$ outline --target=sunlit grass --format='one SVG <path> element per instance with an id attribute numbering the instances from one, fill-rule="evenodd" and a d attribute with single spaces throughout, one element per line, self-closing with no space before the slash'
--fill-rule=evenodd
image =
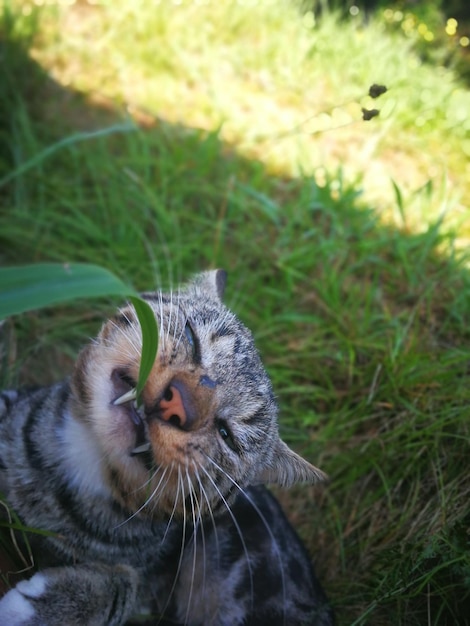
<path id="1" fill-rule="evenodd" d="M 37 11 L 43 34 L 33 55 L 62 85 L 118 102 L 129 112 L 210 130 L 220 127 L 220 138 L 235 145 L 240 154 L 261 159 L 273 171 L 290 175 L 313 174 L 321 181 L 326 170 L 334 171 L 339 167 L 350 180 L 360 180 L 366 198 L 377 206 L 383 219 L 397 223 L 392 178 L 400 186 L 406 200 L 407 226 L 418 230 L 444 212 L 449 223 L 458 228 L 462 245 L 469 236 L 467 209 L 470 196 L 470 128 L 468 120 L 470 96 L 449 69 L 424 64 L 412 49 L 416 38 L 387 30 L 385 19 L 370 18 L 364 27 L 362 12 L 339 23 L 334 15 L 324 15 L 320 21 L 310 12 L 302 17 L 288 0 L 240 3 L 229 0 L 217 2 L 173 2 L 169 0 L 153 3 L 120 1 L 116 2 L 48 3 Z M 371 83 L 385 84 L 390 90 L 376 102 L 367 95 Z M 362 120 L 361 108 L 379 108 L 380 116 L 366 123 Z M 23 2 L 23 13 L 37 10 L 33 3 Z M 421 191 L 432 186 L 432 196 Z"/>

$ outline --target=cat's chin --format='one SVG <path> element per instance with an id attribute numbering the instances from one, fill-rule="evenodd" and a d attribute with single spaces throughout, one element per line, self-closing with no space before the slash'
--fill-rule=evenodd
<path id="1" fill-rule="evenodd" d="M 134 509 L 141 507 L 143 503 L 138 500 L 143 493 L 147 494 L 159 484 L 158 491 L 167 491 L 173 495 L 182 476 L 193 476 L 193 464 L 189 462 L 186 445 L 189 434 L 178 429 L 161 419 L 146 416 L 143 405 L 139 407 L 130 387 L 122 394 L 123 386 L 119 385 L 112 393 L 112 399 L 109 404 L 108 423 L 113 424 L 110 440 L 114 440 L 113 452 L 108 458 L 113 459 L 112 466 L 117 469 L 124 488 L 126 505 Z M 159 509 L 169 507 L 170 512 L 175 509 L 173 496 L 164 506 L 165 497 L 160 492 Z M 119 432 L 120 446 L 114 437 Z M 145 515 L 146 506 L 141 511 Z M 164 474 L 164 481 L 160 479 Z M 161 488 L 165 482 L 165 489 Z M 131 496 L 132 492 L 137 498 Z"/>

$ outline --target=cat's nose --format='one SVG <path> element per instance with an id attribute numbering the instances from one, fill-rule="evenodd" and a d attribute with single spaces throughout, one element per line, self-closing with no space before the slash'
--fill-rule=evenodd
<path id="1" fill-rule="evenodd" d="M 196 419 L 196 414 L 191 397 L 191 390 L 181 381 L 173 381 L 165 390 L 158 406 L 159 410 L 159 417 L 172 425 L 185 430 L 190 430 Z"/>

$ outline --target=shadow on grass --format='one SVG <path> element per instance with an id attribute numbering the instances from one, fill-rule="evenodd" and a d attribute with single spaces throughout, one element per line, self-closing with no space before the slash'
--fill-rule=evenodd
<path id="1" fill-rule="evenodd" d="M 0 124 L 0 261 L 4 264 L 46 261 L 88 261 L 106 266 L 142 290 L 159 283 L 174 284 L 197 270 L 221 265 L 230 271 L 229 302 L 255 334 L 281 403 L 281 427 L 287 439 L 331 475 L 331 484 L 324 488 L 301 488 L 280 495 L 309 547 L 342 624 L 468 624 L 470 565 L 468 550 L 470 480 L 468 474 L 468 391 L 470 280 L 465 265 L 452 255 L 451 241 L 436 224 L 421 234 L 405 233 L 380 225 L 372 209 L 359 205 L 358 192 L 336 175 L 321 188 L 313 179 L 291 180 L 270 175 L 261 163 L 245 160 L 213 134 L 173 125 L 142 111 L 128 112 L 61 87 L 30 58 L 27 40 L 1 33 Z M 110 304 L 85 304 L 26 315 L 1 327 L 0 352 L 4 383 L 43 384 L 70 372 L 78 347 L 96 331 Z"/>

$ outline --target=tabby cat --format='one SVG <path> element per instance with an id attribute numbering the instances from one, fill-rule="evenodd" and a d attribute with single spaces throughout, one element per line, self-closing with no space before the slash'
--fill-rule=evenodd
<path id="1" fill-rule="evenodd" d="M 155 311 L 160 335 L 158 355 L 138 406 L 135 389 L 141 348 L 140 328 L 133 308 L 129 305 L 103 325 L 98 337 L 80 353 L 72 377 L 48 388 L 3 392 L 0 396 L 0 487 L 9 505 L 26 527 L 48 531 L 29 536 L 38 572 L 18 584 L 0 600 L 0 626 L 122 625 L 145 614 L 146 623 L 225 626 L 332 625 L 332 615 L 302 544 L 264 483 L 287 485 L 323 479 L 323 473 L 290 450 L 278 437 L 277 410 L 271 386 L 248 329 L 221 303 L 226 273 L 219 271 L 201 273 L 177 292 L 142 294 Z"/>

